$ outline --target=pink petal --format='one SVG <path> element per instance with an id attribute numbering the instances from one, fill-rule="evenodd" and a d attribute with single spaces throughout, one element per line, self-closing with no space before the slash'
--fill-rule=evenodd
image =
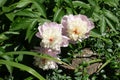
<path id="1" fill-rule="evenodd" d="M 69 38 L 65 36 L 63 36 L 62 39 L 63 40 L 61 46 L 63 47 L 67 47 L 69 44 Z"/>

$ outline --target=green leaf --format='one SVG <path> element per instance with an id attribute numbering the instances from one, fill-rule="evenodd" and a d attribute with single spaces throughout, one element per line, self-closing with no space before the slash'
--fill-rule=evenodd
<path id="1" fill-rule="evenodd" d="M 10 34 L 15 35 L 19 34 L 19 32 L 7 31 L 3 33 L 6 34 Z"/>
<path id="2" fill-rule="evenodd" d="M 100 17 L 98 13 L 93 12 L 92 19 L 93 17 L 94 22 L 96 22 L 100 20 Z"/>
<path id="3" fill-rule="evenodd" d="M 15 62 L 18 62 L 23 60 L 23 54 L 18 55 L 15 59 Z"/>
<path id="4" fill-rule="evenodd" d="M 12 24 L 10 30 L 17 30 L 26 29 L 31 26 L 31 24 L 34 20 L 35 19 L 25 18 L 17 18 Z"/>
<path id="5" fill-rule="evenodd" d="M 103 10 L 105 16 L 109 18 L 111 20 L 116 23 L 119 23 L 119 20 L 111 11 L 107 10 Z"/>
<path id="6" fill-rule="evenodd" d="M 72 1 L 74 8 L 78 7 L 82 7 L 85 8 L 90 9 L 90 5 L 85 3 L 81 1 Z"/>
<path id="7" fill-rule="evenodd" d="M 36 9 L 37 7 L 37 9 L 41 14 L 42 16 L 46 18 L 46 10 L 43 4 L 42 4 L 38 1 L 37 0 L 33 0 L 32 2 L 34 5 Z"/>
<path id="8" fill-rule="evenodd" d="M 53 21 L 60 21 L 63 15 L 64 15 L 64 11 L 61 7 L 59 10 L 58 8 L 54 15 Z"/>
<path id="9" fill-rule="evenodd" d="M 104 0 L 104 3 L 107 4 L 112 7 L 117 7 L 119 4 L 119 0 Z"/>
<path id="10" fill-rule="evenodd" d="M 73 12 L 71 8 L 67 7 L 66 8 L 68 14 L 73 14 Z"/>
<path id="11" fill-rule="evenodd" d="M 7 14 L 6 15 L 10 21 L 14 21 L 15 13 L 12 12 Z"/>
<path id="12" fill-rule="evenodd" d="M 0 7 L 1 7 L 5 4 L 7 0 L 0 0 Z"/>
<path id="13" fill-rule="evenodd" d="M 0 54 L 1 57 L 7 55 L 20 55 L 21 54 L 35 56 L 41 58 L 43 58 L 55 61 L 55 62 L 63 64 L 69 66 L 68 64 L 65 63 L 60 60 L 57 59 L 46 54 L 40 54 L 39 52 L 39 54 L 35 52 L 25 51 L 17 51 L 15 52 L 9 52 L 2 54 Z M 73 67 L 70 66 L 72 69 Z"/>
<path id="14" fill-rule="evenodd" d="M 2 42 L 8 39 L 10 39 L 3 33 L 1 33 L 0 36 L 0 42 Z"/>
<path id="15" fill-rule="evenodd" d="M 34 19 L 31 24 L 28 28 L 26 34 L 26 38 L 24 39 L 28 39 L 28 42 L 30 42 L 33 36 L 36 32 L 34 30 L 35 25 L 37 24 L 37 20 L 35 19 Z"/>
<path id="16" fill-rule="evenodd" d="M 106 27 L 106 23 L 104 15 L 102 15 L 100 19 L 100 31 L 102 35 L 105 31 Z"/>
<path id="17" fill-rule="evenodd" d="M 117 34 L 118 34 L 118 33 L 115 28 L 112 24 L 109 19 L 105 18 L 106 22 L 111 29 Z"/>
<path id="18" fill-rule="evenodd" d="M 2 58 L 8 61 L 14 60 L 11 58 L 13 57 L 11 57 L 7 55 L 3 55 L 5 56 L 0 56 Z M 7 68 L 9 73 L 11 74 L 9 75 L 12 75 L 13 69 L 11 66 L 7 65 L 6 66 Z M 0 52 L 0 54 L 5 54 L 2 52 Z"/>
<path id="19" fill-rule="evenodd" d="M 16 8 L 17 6 L 17 8 L 21 8 L 26 6 L 31 3 L 31 0 L 20 0 L 17 4 Z"/>
<path id="20" fill-rule="evenodd" d="M 96 38 L 98 38 L 102 40 L 108 44 L 112 44 L 112 41 L 109 39 L 103 38 L 101 34 L 100 36 L 100 33 L 97 32 L 99 31 L 93 30 L 90 32 L 90 36 Z"/>
<path id="21" fill-rule="evenodd" d="M 110 63 L 112 59 L 107 60 L 100 68 L 99 68 L 97 72 L 98 72 L 103 69 L 106 65 Z"/>
<path id="22" fill-rule="evenodd" d="M 23 79 L 26 80 L 33 80 L 34 79 L 31 75 L 30 77 Z"/>
<path id="23" fill-rule="evenodd" d="M 36 12 L 32 12 L 34 11 L 27 9 L 25 9 L 23 10 L 18 11 L 14 14 L 17 16 L 25 16 L 34 18 L 35 17 L 39 17 L 39 16 Z"/>
<path id="24" fill-rule="evenodd" d="M 40 80 L 45 80 L 45 78 L 44 78 L 38 73 L 33 69 L 32 68 L 22 64 L 10 61 L 2 60 L 0 60 L 0 64 L 9 65 L 23 70 L 26 71 L 34 76 Z"/>
<path id="25" fill-rule="evenodd" d="M 57 7 L 59 7 L 60 8 L 64 0 L 54 0 L 56 3 Z"/>
<path id="26" fill-rule="evenodd" d="M 85 14 L 89 17 L 91 17 L 92 16 L 95 9 L 94 7 L 90 7 L 92 8 L 88 10 Z"/>
<path id="27" fill-rule="evenodd" d="M 73 7 L 72 0 L 63 0 L 70 6 L 73 10 Z"/>
<path id="28" fill-rule="evenodd" d="M 90 31 L 90 36 L 95 37 L 101 37 L 100 33 L 98 31 L 94 30 Z"/>
<path id="29" fill-rule="evenodd" d="M 15 3 L 7 7 L 2 6 L 4 7 L 2 7 L 3 12 L 9 12 L 15 9 L 17 4 L 18 3 Z"/>
<path id="30" fill-rule="evenodd" d="M 94 0 L 88 0 L 89 3 L 93 6 L 97 5 L 96 4 L 96 1 Z"/>

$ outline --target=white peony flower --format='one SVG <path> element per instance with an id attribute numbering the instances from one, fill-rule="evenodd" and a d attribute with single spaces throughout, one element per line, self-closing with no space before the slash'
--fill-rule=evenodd
<path id="1" fill-rule="evenodd" d="M 68 38 L 67 37 L 62 35 L 62 30 L 63 26 L 60 24 L 54 23 L 56 22 L 52 22 L 50 23 L 45 23 L 41 26 L 38 27 L 39 32 L 36 34 L 36 36 L 42 39 L 41 44 L 42 47 L 49 48 L 56 50 L 60 50 L 61 45 L 63 47 L 67 47 L 68 45 Z"/>
<path id="2" fill-rule="evenodd" d="M 80 15 L 74 15 L 76 16 L 72 15 L 65 15 L 62 20 L 61 23 L 62 24 L 64 28 L 63 29 L 63 35 L 65 35 L 69 37 L 70 38 L 70 42 L 75 42 L 79 40 L 79 41 L 83 41 L 81 40 L 84 39 L 88 37 L 89 35 L 90 30 L 94 28 L 94 26 L 93 22 L 90 21 L 86 16 L 82 15 L 78 14 Z"/>

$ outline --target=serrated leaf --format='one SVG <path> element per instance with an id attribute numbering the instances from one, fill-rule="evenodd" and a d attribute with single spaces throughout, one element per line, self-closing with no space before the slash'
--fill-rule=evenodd
<path id="1" fill-rule="evenodd" d="M 62 17 L 64 14 L 64 12 L 62 8 L 61 8 L 57 10 L 54 15 L 53 21 L 60 21 Z"/>
<path id="2" fill-rule="evenodd" d="M 23 70 L 26 71 L 34 76 L 40 80 L 45 80 L 45 78 L 43 78 L 40 74 L 30 67 L 27 66 L 22 64 L 10 61 L 2 60 L 0 60 L 0 64 L 9 65 L 13 67 L 15 67 Z"/>

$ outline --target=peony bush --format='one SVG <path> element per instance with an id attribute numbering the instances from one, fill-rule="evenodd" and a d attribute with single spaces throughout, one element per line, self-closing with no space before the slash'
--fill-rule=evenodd
<path id="1" fill-rule="evenodd" d="M 46 22 L 42 25 L 38 27 L 38 31 L 40 31 L 36 33 L 36 36 L 41 39 L 42 39 L 40 43 L 40 46 L 43 47 L 38 49 L 37 48 L 38 52 L 42 53 L 47 54 L 53 57 L 58 58 L 57 56 L 58 56 L 57 54 L 61 53 L 61 51 L 60 47 L 67 47 L 71 42 L 74 43 L 78 41 L 82 41 L 84 39 L 89 37 L 89 33 L 94 27 L 94 23 L 88 19 L 85 15 L 74 15 L 70 14 L 72 15 L 65 15 L 61 21 L 61 24 L 56 24 L 58 23 L 52 22 L 46 23 Z M 47 60 L 48 59 L 41 59 L 35 58 L 35 64 L 39 66 L 41 68 L 45 70 L 46 69 L 52 69 L 56 68 L 56 66 L 55 62 Z M 42 66 L 44 67 L 41 67 Z"/>
<path id="2" fill-rule="evenodd" d="M 120 49 L 120 18 L 120 0 L 0 0 L 0 80 L 119 80 L 120 78 L 120 53 L 119 55 Z"/>

